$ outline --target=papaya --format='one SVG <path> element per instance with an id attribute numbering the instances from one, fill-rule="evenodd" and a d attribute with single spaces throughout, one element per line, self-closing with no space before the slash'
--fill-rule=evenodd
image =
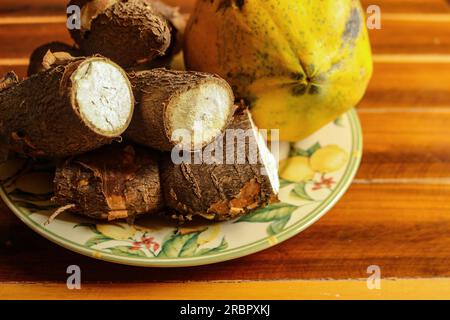
<path id="1" fill-rule="evenodd" d="M 287 141 L 296 141 L 303 139 L 357 104 L 364 94 L 372 74 L 373 67 L 370 43 L 366 27 L 364 14 L 359 0 L 324 0 L 318 1 L 302 0 L 198 0 L 186 30 L 184 51 L 186 67 L 190 69 L 218 74 L 224 78 L 232 85 L 237 97 L 246 100 L 249 104 L 256 123 L 260 128 L 280 130 L 280 139 Z"/>

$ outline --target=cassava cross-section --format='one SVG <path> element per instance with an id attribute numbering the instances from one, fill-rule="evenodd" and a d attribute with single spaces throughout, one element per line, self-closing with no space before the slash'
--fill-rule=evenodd
<path id="1" fill-rule="evenodd" d="M 138 215 L 155 213 L 162 209 L 163 205 L 160 183 L 157 155 L 149 150 L 129 145 L 113 144 L 81 156 L 70 159 L 57 168 L 55 179 L 55 195 L 53 199 L 56 203 L 66 210 L 101 220 L 132 219 Z"/>
<path id="2" fill-rule="evenodd" d="M 231 120 L 234 109 L 234 97 L 231 88 L 226 81 L 214 75 L 204 73 L 184 71 L 177 71 L 162 69 L 130 73 L 129 77 L 133 87 L 135 98 L 137 102 L 135 114 L 126 135 L 132 140 L 137 143 L 163 151 L 170 151 L 176 146 L 189 150 L 198 150 L 205 146 L 221 133 Z"/>
<path id="3" fill-rule="evenodd" d="M 5 144 L 9 145 L 10 150 L 32 157 L 64 157 L 83 153 L 97 148 L 109 143 L 123 133 L 130 123 L 134 108 L 134 101 L 131 86 L 125 73 L 120 67 L 109 60 L 101 57 L 71 59 L 67 64 L 54 66 L 47 70 L 32 76 L 22 81 L 8 86 L 0 91 L 0 135 Z"/>
<path id="4" fill-rule="evenodd" d="M 245 109 L 237 112 L 233 121 L 228 127 L 225 133 L 202 151 L 202 164 L 195 164 L 195 155 L 191 154 L 188 158 L 190 162 L 174 163 L 173 155 L 167 154 L 161 164 L 161 178 L 166 205 L 180 213 L 176 218 L 189 220 L 194 216 L 199 215 L 210 220 L 229 220 L 246 214 L 255 209 L 277 201 L 279 186 L 276 162 L 254 125 L 249 111 Z"/>

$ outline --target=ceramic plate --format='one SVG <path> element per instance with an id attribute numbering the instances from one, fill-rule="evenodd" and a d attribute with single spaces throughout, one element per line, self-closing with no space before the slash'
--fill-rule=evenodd
<path id="1" fill-rule="evenodd" d="M 44 222 L 55 209 L 50 201 L 51 196 L 53 167 L 48 163 L 31 164 L 24 161 L 13 160 L 0 167 L 0 177 L 2 181 L 1 196 L 14 213 L 29 227 L 46 238 L 66 248 L 88 256 L 116 263 L 131 265 L 153 267 L 176 267 L 204 265 L 228 260 L 248 255 L 271 247 L 301 232 L 323 216 L 342 196 L 351 183 L 360 163 L 362 148 L 362 133 L 356 112 L 352 110 L 303 141 L 293 144 L 281 143 L 281 182 L 280 203 L 258 210 L 252 214 L 231 222 L 215 223 L 204 223 L 180 226 L 168 222 L 145 218 L 136 221 L 136 225 L 130 226 L 124 223 L 99 224 L 94 221 L 73 214 L 63 214 L 50 224 L 44 227 Z"/>

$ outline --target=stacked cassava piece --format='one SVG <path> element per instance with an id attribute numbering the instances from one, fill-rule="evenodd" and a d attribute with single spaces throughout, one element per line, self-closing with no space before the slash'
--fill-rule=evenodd
<path id="1" fill-rule="evenodd" d="M 103 220 L 127 219 L 131 222 L 135 217 L 164 211 L 181 220 L 188 220 L 197 215 L 213 220 L 229 220 L 277 200 L 278 185 L 276 165 L 254 126 L 249 111 L 234 106 L 234 94 L 226 81 L 215 75 L 200 72 L 159 69 L 131 71 L 152 65 L 155 60 L 169 58 L 179 50 L 185 24 L 183 16 L 175 9 L 155 0 L 74 0 L 69 3 L 81 7 L 81 29 L 71 31 L 76 47 L 56 42 L 40 46 L 31 56 L 28 78 L 20 81 L 14 73 L 9 73 L 0 80 L 0 139 L 4 158 L 14 155 L 36 158 L 57 158 L 62 160 L 56 170 L 54 201 L 61 207 L 51 216 L 50 221 L 65 210 Z M 244 163 L 205 161 L 198 163 L 190 161 L 176 162 L 172 156 L 186 153 L 188 161 L 210 150 L 208 161 L 220 159 L 224 154 L 238 157 L 244 152 Z M 226 129 L 237 129 L 250 132 L 244 145 L 234 139 L 224 138 Z M 245 154 L 252 151 L 250 145 L 256 146 L 252 154 Z M 253 157 L 263 161 L 248 161 Z M 128 73 L 121 68 L 130 68 Z"/>

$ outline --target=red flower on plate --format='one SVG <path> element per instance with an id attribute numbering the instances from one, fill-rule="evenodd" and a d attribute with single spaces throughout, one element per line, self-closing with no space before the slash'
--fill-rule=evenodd
<path id="1" fill-rule="evenodd" d="M 336 183 L 332 177 L 328 178 L 324 177 L 326 176 L 324 175 L 320 178 L 322 179 L 318 182 L 315 182 L 313 187 L 312 190 L 316 191 L 325 188 L 331 189 L 334 184 Z"/>
<path id="2" fill-rule="evenodd" d="M 132 246 L 131 250 L 138 250 L 144 247 L 148 249 L 153 249 L 153 251 L 157 251 L 160 247 L 160 246 L 156 241 L 155 242 L 153 237 L 149 237 L 144 235 L 141 239 L 141 241 L 137 241 L 133 242 L 133 246 Z"/>

